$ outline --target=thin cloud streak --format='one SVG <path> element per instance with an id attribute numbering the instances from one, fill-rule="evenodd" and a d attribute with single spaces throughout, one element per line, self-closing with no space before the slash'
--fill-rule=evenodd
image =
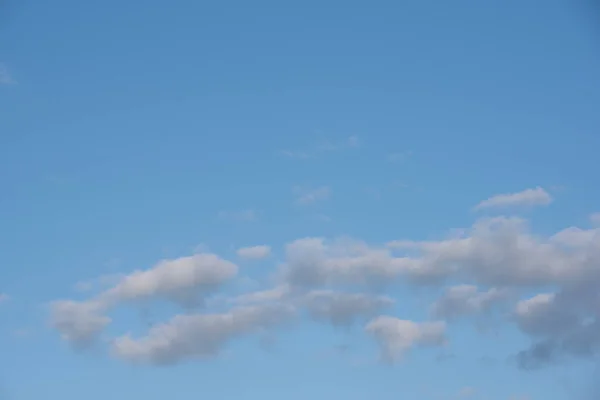
<path id="1" fill-rule="evenodd" d="M 527 189 L 520 192 L 499 194 L 482 201 L 474 207 L 475 211 L 486 209 L 494 208 L 542 206 L 550 204 L 553 200 L 551 195 L 541 187 L 537 187 L 532 189 Z"/>
<path id="2" fill-rule="evenodd" d="M 8 68 L 4 63 L 0 63 L 0 84 L 3 85 L 12 85 L 17 84 L 17 82 L 10 73 L 9 69 Z"/>

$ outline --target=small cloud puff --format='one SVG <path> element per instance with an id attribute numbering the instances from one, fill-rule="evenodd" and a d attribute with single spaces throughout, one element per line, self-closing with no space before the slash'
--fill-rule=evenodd
<path id="1" fill-rule="evenodd" d="M 237 249 L 237 254 L 240 258 L 252 260 L 256 260 L 263 259 L 269 256 L 271 252 L 270 246 L 264 245 L 256 245 L 258 246 L 244 247 Z"/>
<path id="2" fill-rule="evenodd" d="M 520 207 L 525 206 L 541 206 L 550 204 L 553 200 L 551 195 L 541 187 L 537 187 L 532 189 L 527 189 L 520 192 L 499 194 L 482 201 L 474 207 L 474 210 L 479 210 L 493 208 Z"/>

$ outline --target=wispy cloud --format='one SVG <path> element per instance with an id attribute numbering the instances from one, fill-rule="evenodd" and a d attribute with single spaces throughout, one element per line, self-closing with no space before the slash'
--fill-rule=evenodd
<path id="1" fill-rule="evenodd" d="M 271 247 L 266 245 L 259 245 L 255 246 L 239 248 L 236 253 L 239 257 L 250 260 L 257 260 L 265 258 L 269 256 L 271 252 Z"/>
<path id="2" fill-rule="evenodd" d="M 13 331 L 13 335 L 16 337 L 20 338 L 24 338 L 29 336 L 31 335 L 31 331 L 27 329 L 23 328 L 21 328 Z"/>
<path id="3" fill-rule="evenodd" d="M 5 302 L 9 300 L 10 299 L 10 295 L 9 297 L 8 295 L 4 293 L 0 293 L 0 304 Z"/>
<path id="4" fill-rule="evenodd" d="M 318 202 L 326 200 L 331 196 L 332 190 L 327 186 L 323 186 L 316 188 L 306 188 L 295 186 L 292 190 L 295 197 L 295 204 L 300 205 L 309 205 Z"/>
<path id="5" fill-rule="evenodd" d="M 360 141 L 357 135 L 353 135 L 341 141 L 331 141 L 327 140 L 319 142 L 311 148 L 302 150 L 289 150 L 291 149 L 280 150 L 279 153 L 284 156 L 290 158 L 302 160 L 310 159 L 322 154 L 360 147 Z"/>
<path id="6" fill-rule="evenodd" d="M 600 331 L 594 311 L 586 307 L 598 291 L 597 270 L 592 267 L 600 264 L 600 238 L 597 228 L 566 227 L 553 234 L 540 235 L 530 230 L 528 221 L 517 217 L 484 217 L 457 232 L 452 230 L 442 239 L 425 241 L 407 240 L 394 243 L 396 247 L 411 250 L 398 255 L 380 244 L 369 244 L 363 240 L 347 238 L 302 237 L 282 245 L 283 258 L 269 275 L 276 279 L 258 280 L 254 288 L 242 287 L 241 282 L 252 282 L 236 264 L 215 254 L 199 254 L 159 260 L 148 268 L 131 271 L 107 287 L 83 300 L 59 299 L 51 303 L 50 322 L 67 342 L 78 348 L 93 344 L 113 321 L 109 314 L 118 307 L 156 300 L 169 301 L 183 310 L 166 322 L 152 327 L 140 337 L 123 336 L 112 339 L 112 354 L 123 360 L 145 364 L 166 365 L 193 359 L 209 359 L 226 353 L 229 342 L 256 334 L 270 334 L 307 315 L 317 322 L 339 327 L 360 323 L 367 334 L 379 347 L 382 361 L 393 363 L 420 347 L 436 347 L 443 350 L 447 344 L 446 329 L 460 318 L 465 320 L 491 317 L 496 310 L 508 311 L 513 316 L 505 321 L 532 340 L 532 345 L 518 351 L 513 357 L 520 369 L 536 368 L 570 358 L 591 359 L 599 354 Z M 381 285 L 445 285 L 453 280 L 457 283 L 430 303 L 431 317 L 421 321 L 402 319 L 380 312 L 395 299 L 380 298 L 368 292 Z M 267 247 L 243 249 L 242 255 L 257 257 L 267 254 Z M 204 303 L 210 311 L 196 313 L 193 309 Z M 356 288 L 356 291 L 332 290 L 332 287 Z M 232 284 L 235 291 L 219 291 Z M 521 299 L 516 304 L 512 292 Z M 474 398 L 482 397 L 478 390 Z M 170 340 L 164 341 L 166 331 Z"/>
<path id="7" fill-rule="evenodd" d="M 335 142 L 336 141 L 329 141 L 327 140 L 319 142 L 316 147 L 316 152 L 326 152 L 337 151 L 346 149 L 351 148 L 357 148 L 360 144 L 359 139 L 357 135 L 352 135 L 344 140 Z"/>
<path id="8" fill-rule="evenodd" d="M 258 214 L 255 210 L 247 209 L 248 210 L 226 211 L 220 211 L 218 214 L 218 218 L 225 220 L 232 221 L 236 221 L 247 222 L 254 221 L 258 219 Z"/>
<path id="9" fill-rule="evenodd" d="M 93 282 L 89 281 L 79 281 L 81 282 L 77 282 L 74 286 L 75 291 L 80 292 L 87 292 L 91 291 L 94 287 L 94 286 Z"/>
<path id="10" fill-rule="evenodd" d="M 349 137 L 347 143 L 350 147 L 355 147 L 353 148 L 359 147 L 360 143 L 359 139 L 357 135 L 353 135 Z"/>
<path id="11" fill-rule="evenodd" d="M 81 293 L 91 292 L 99 289 L 103 289 L 114 284 L 123 278 L 123 274 L 119 273 L 113 273 L 111 274 L 103 275 L 99 277 L 94 279 L 77 282 L 74 286 L 74 290 Z"/>
<path id="12" fill-rule="evenodd" d="M 406 152 L 396 152 L 388 154 L 387 159 L 388 162 L 393 163 L 397 163 L 406 161 L 412 154 L 412 152 L 408 151 L 404 151 Z"/>
<path id="13" fill-rule="evenodd" d="M 0 64 L 0 84 L 5 85 L 10 85 L 15 84 L 17 83 L 15 79 L 13 78 L 5 64 L 1 63 Z"/>
<path id="14" fill-rule="evenodd" d="M 200 243 L 194 246 L 193 245 L 192 251 L 195 253 L 209 253 L 210 251 L 210 247 L 208 244 L 204 243 Z"/>
<path id="15" fill-rule="evenodd" d="M 302 151 L 282 150 L 278 152 L 284 156 L 290 158 L 296 159 L 300 159 L 302 160 L 311 158 L 315 155 L 312 153 Z"/>
<path id="16" fill-rule="evenodd" d="M 552 196 L 541 187 L 537 187 L 524 190 L 520 192 L 499 194 L 482 201 L 474 207 L 474 210 L 479 210 L 493 208 L 499 208 L 521 206 L 535 206 L 548 205 L 553 201 Z"/>
<path id="17" fill-rule="evenodd" d="M 314 216 L 318 221 L 328 223 L 332 221 L 332 219 L 330 216 L 323 214 L 318 214 Z"/>
<path id="18" fill-rule="evenodd" d="M 476 394 L 476 389 L 472 387 L 468 386 L 467 387 L 463 387 L 460 391 L 459 390 L 458 397 L 462 399 L 471 398 Z"/>

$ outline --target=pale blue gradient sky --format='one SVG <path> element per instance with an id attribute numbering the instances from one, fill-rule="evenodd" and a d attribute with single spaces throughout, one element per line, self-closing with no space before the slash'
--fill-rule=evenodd
<path id="1" fill-rule="evenodd" d="M 478 217 L 472 207 L 493 195 L 542 187 L 555 199 L 550 205 L 522 211 L 538 234 L 549 235 L 568 226 L 589 227 L 588 215 L 600 210 L 598 175 L 600 168 L 600 37 L 589 9 L 568 0 L 478 1 L 200 1 L 8 1 L 0 23 L 0 123 L 0 254 L 0 292 L 11 297 L 0 304 L 0 391 L 10 400 L 49 398 L 78 399 L 246 398 L 251 399 L 456 399 L 463 387 L 476 387 L 475 399 L 506 400 L 512 395 L 528 395 L 533 400 L 575 399 L 586 387 L 591 365 L 589 359 L 522 372 L 510 358 L 531 341 L 502 317 L 483 335 L 471 320 L 449 324 L 447 348 L 416 349 L 394 367 L 378 364 L 376 343 L 358 326 L 342 330 L 302 319 L 276 333 L 276 343 L 266 351 L 253 336 L 231 342 L 217 359 L 188 362 L 166 367 L 132 366 L 111 356 L 103 343 L 85 351 L 72 351 L 48 325 L 48 303 L 58 299 L 86 299 L 90 294 L 75 291 L 76 283 L 152 267 L 158 260 L 189 255 L 200 245 L 240 265 L 239 279 L 222 290 L 222 296 L 266 286 L 284 255 L 284 244 L 303 237 L 354 237 L 378 246 L 395 239 L 430 240 L 443 238 L 453 229 L 470 227 Z M 440 293 L 403 284 L 386 290 L 396 301 L 390 315 L 419 322 L 428 319 L 427 307 Z M 134 306 L 116 309 L 106 337 L 145 332 L 146 317 L 161 323 L 180 310 L 159 304 L 141 316 Z M 237 262 L 235 248 L 264 244 L 273 247 L 273 256 L 254 263 Z"/>

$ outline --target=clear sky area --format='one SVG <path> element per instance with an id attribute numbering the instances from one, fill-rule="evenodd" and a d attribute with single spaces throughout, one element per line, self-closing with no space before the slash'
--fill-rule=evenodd
<path id="1" fill-rule="evenodd" d="M 592 0 L 198 1 L 157 1 L 5 0 L 0 5 L 0 400 L 240 399 L 257 400 L 598 400 L 600 393 L 600 5 Z"/>

